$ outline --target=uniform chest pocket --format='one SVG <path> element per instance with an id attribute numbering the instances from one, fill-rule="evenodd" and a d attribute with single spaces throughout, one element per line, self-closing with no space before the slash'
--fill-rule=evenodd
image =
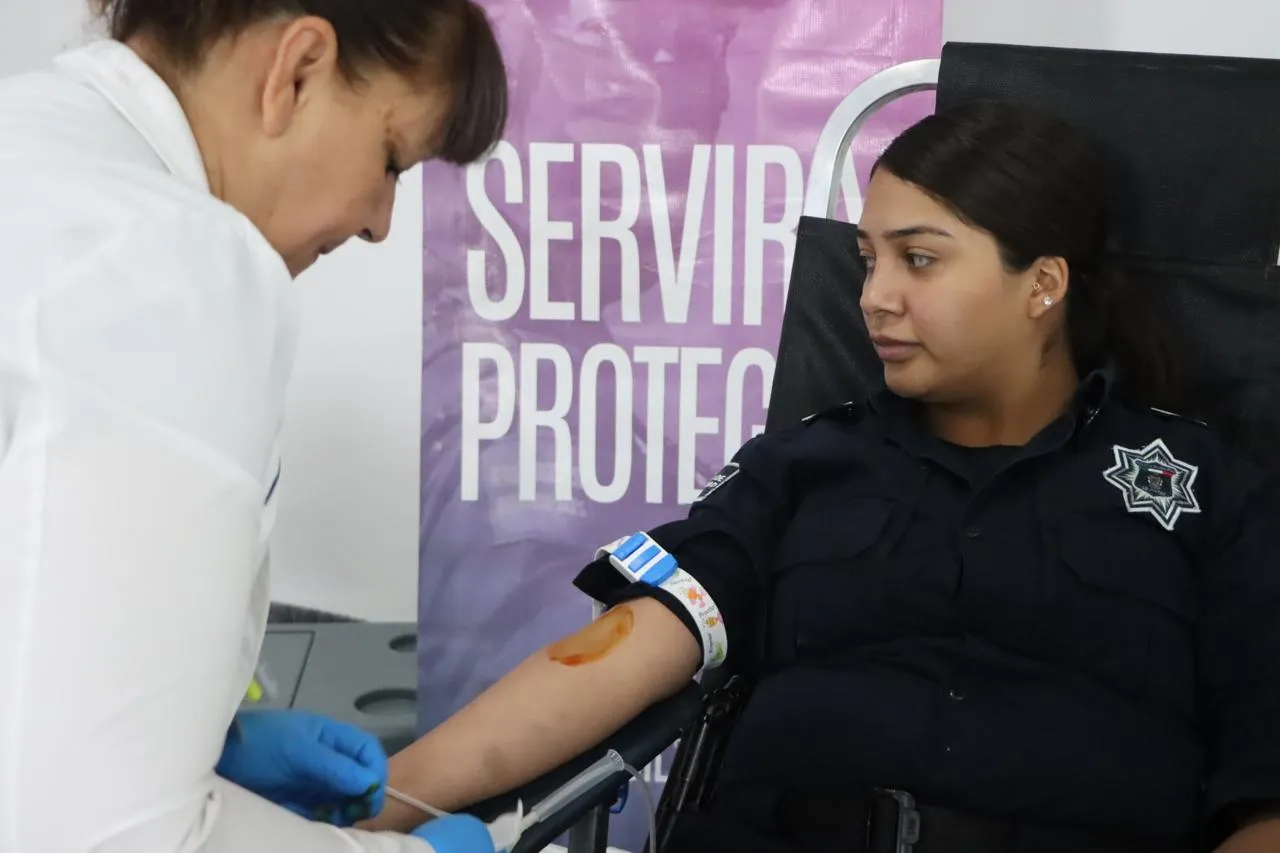
<path id="1" fill-rule="evenodd" d="M 896 503 L 883 498 L 857 496 L 812 507 L 801 507 L 786 531 L 773 565 L 769 652 L 774 660 L 820 655 L 881 634 L 884 622 L 886 555 Z"/>
<path id="2" fill-rule="evenodd" d="M 1137 517 L 1128 516 L 1117 519 L 1071 519 L 1062 526 L 1060 540 L 1062 572 L 1055 619 L 1061 654 L 1083 672 L 1136 699 L 1190 712 L 1194 694 L 1195 668 L 1194 638 L 1198 609 L 1195 568 L 1175 536 Z"/>

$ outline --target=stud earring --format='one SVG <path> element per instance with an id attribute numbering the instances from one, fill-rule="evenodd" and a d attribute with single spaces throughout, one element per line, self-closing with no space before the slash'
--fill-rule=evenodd
<path id="1" fill-rule="evenodd" d="M 1043 299 L 1043 304 L 1046 306 L 1052 306 L 1054 300 L 1049 296 L 1045 296 Z"/>

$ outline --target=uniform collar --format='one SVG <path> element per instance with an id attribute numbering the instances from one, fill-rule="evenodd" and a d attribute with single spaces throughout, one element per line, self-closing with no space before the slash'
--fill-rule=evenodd
<path id="1" fill-rule="evenodd" d="M 61 71 L 81 81 L 105 97 L 138 132 L 174 176 L 204 192 L 210 191 L 205 165 L 189 122 L 177 98 L 167 84 L 128 46 L 115 40 L 100 40 L 56 57 L 55 64 Z"/>
<path id="2" fill-rule="evenodd" d="M 1114 383 L 1114 366 L 1108 364 L 1091 372 L 1082 379 L 1065 414 L 1048 426 L 1026 446 L 1029 452 L 1036 452 L 1048 446 L 1056 447 L 1091 424 L 1110 398 Z M 867 405 L 884 424 L 885 434 L 911 452 L 927 455 L 926 449 L 940 443 L 938 439 L 924 427 L 918 415 L 921 406 L 915 401 L 899 397 L 882 384 L 868 398 Z"/>

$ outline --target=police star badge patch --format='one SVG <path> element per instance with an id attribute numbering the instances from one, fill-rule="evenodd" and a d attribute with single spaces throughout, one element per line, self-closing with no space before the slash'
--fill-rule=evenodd
<path id="1" fill-rule="evenodd" d="M 1115 465 L 1104 472 L 1104 478 L 1121 492 L 1127 510 L 1132 513 L 1149 513 L 1167 530 L 1172 531 L 1182 513 L 1195 514 L 1201 511 L 1193 488 L 1199 469 L 1175 458 L 1161 439 L 1157 438 L 1144 448 L 1132 449 L 1114 445 Z"/>

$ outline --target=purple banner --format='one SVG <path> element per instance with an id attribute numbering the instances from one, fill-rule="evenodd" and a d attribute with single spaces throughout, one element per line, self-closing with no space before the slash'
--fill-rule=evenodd
<path id="1" fill-rule="evenodd" d="M 589 621 L 592 605 L 570 583 L 597 545 L 681 515 L 700 487 L 764 423 L 794 239 L 813 147 L 833 108 L 868 76 L 902 61 L 939 56 L 942 0 L 487 0 L 510 69 L 513 103 L 508 135 L 487 164 L 462 172 L 429 166 L 424 193 L 425 276 L 420 613 L 421 727 L 434 727 L 533 651 Z M 857 217 L 868 166 L 892 136 L 932 109 L 932 95 L 912 95 L 880 111 L 854 143 L 843 214 Z M 646 828 L 643 797 L 635 790 L 613 831 L 612 844 L 639 851 Z M 657 796 L 671 753 L 645 771 Z"/>

